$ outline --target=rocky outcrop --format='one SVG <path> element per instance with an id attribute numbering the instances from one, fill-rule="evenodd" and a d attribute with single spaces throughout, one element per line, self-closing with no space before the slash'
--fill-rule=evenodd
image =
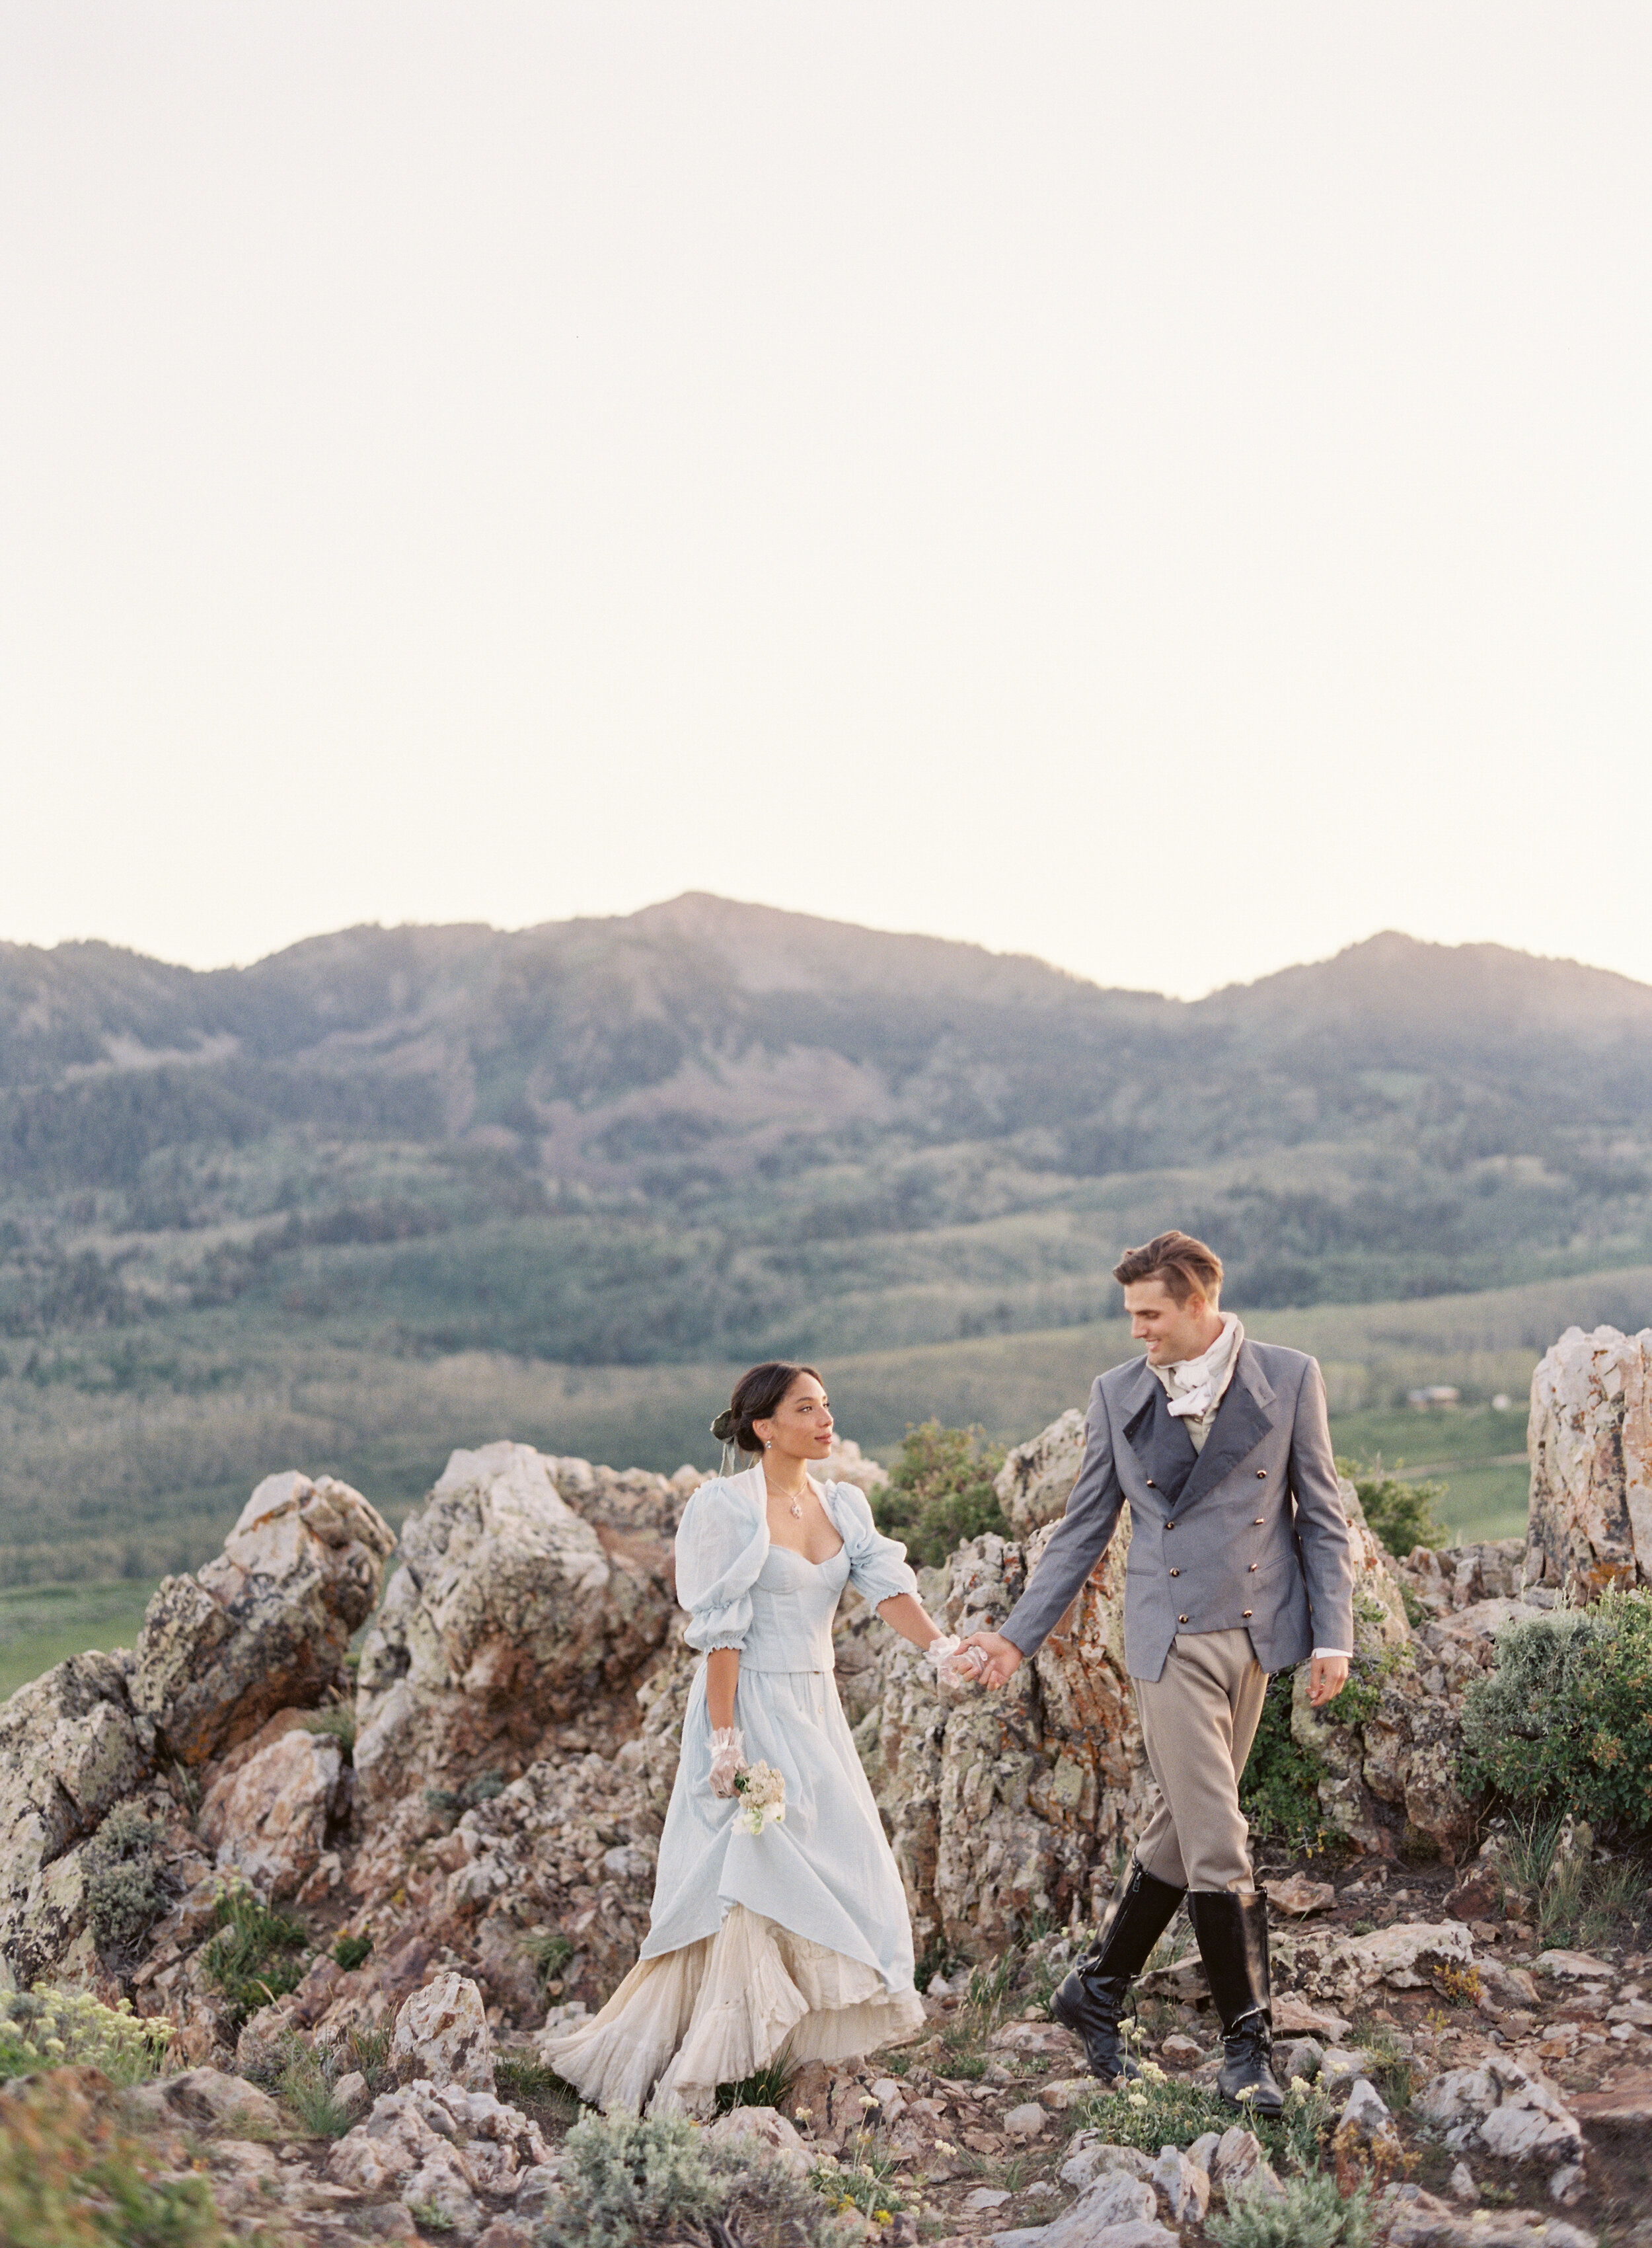
<path id="1" fill-rule="evenodd" d="M 1541 1360 L 1533 1377 L 1528 1443 L 1532 1464 L 1526 1582 L 1592 1599 L 1608 1586 L 1652 1581 L 1652 1327 L 1632 1336 L 1601 1326 L 1590 1333 L 1570 1327 Z"/>
<path id="2" fill-rule="evenodd" d="M 355 1770 L 363 1807 L 379 1817 L 433 1788 L 454 1790 L 483 1770 L 508 1778 L 524 1770 L 558 1727 L 563 1750 L 607 1746 L 634 1731 L 637 1678 L 663 1639 L 672 1613 L 669 1546 L 654 1532 L 598 1529 L 561 1497 L 553 1470 L 570 1470 L 525 1445 L 502 1443 L 454 1454 L 425 1506 L 403 1526 L 402 1560 L 361 1655 Z"/>
<path id="3" fill-rule="evenodd" d="M 995 1492 L 1014 1536 L 1025 1539 L 1046 1524 L 1061 1518 L 1082 1464 L 1083 1444 L 1083 1414 L 1071 1408 L 1034 1438 L 1009 1451 L 996 1480 Z"/>
<path id="4" fill-rule="evenodd" d="M 256 1487 L 218 1558 L 197 1573 L 163 1580 L 149 1606 L 138 1648 L 130 1696 L 135 1710 L 153 1722 L 160 1755 L 187 1765 L 199 1765 L 243 1739 L 280 1709 L 316 1704 L 345 1686 L 344 1657 L 352 1635 L 373 1611 L 394 1536 L 378 1512 L 357 1492 L 340 1482 L 290 1472 L 267 1477 Z"/>
<path id="5" fill-rule="evenodd" d="M 15 1693 L 0 1709 L 0 1943 L 22 1988 L 58 1965 L 85 1929 L 85 1874 L 79 1847 L 113 1807 L 140 1789 L 154 1768 L 154 1724 L 133 1708 L 131 1693 L 132 1657 L 93 1653 L 73 1656 Z"/>
<path id="6" fill-rule="evenodd" d="M 296 1726 L 286 1730 L 213 1783 L 201 1800 L 197 1824 L 201 1839 L 215 1851 L 217 1866 L 239 1872 L 263 1896 L 277 1901 L 295 1896 L 320 1861 L 340 1793 L 345 1769 L 338 1739 Z"/>

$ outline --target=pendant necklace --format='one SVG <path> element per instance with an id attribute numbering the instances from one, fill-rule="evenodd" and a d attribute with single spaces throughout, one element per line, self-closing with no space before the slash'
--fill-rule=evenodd
<path id="1" fill-rule="evenodd" d="M 801 1504 L 801 1492 L 795 1495 L 778 1491 L 774 1495 L 782 1497 L 787 1500 L 789 1512 L 794 1518 L 799 1520 L 802 1519 L 802 1511 Z"/>

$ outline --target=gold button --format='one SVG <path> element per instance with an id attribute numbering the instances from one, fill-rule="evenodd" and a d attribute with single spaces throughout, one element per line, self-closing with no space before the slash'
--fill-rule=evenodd
<path id="1" fill-rule="evenodd" d="M 1253 1611 L 1247 1609 L 1243 1612 L 1243 1617 L 1247 1620 L 1251 1618 Z"/>
<path id="2" fill-rule="evenodd" d="M 1183 1614 L 1178 1617 L 1178 1622 L 1182 1624 L 1186 1624 L 1190 1621 L 1190 1618 L 1186 1614 Z"/>
<path id="3" fill-rule="evenodd" d="M 1259 1565 L 1254 1563 L 1248 1565 L 1250 1573 L 1254 1573 Z"/>
<path id="4" fill-rule="evenodd" d="M 1263 1526 L 1265 1519 L 1264 1518 L 1254 1518 L 1254 1526 Z"/>
<path id="5" fill-rule="evenodd" d="M 1146 1487 L 1150 1488 L 1155 1488 L 1154 1479 L 1150 1477 L 1146 1479 Z"/>
<path id="6" fill-rule="evenodd" d="M 1173 1529 L 1176 1525 L 1174 1519 L 1167 1521 L 1166 1529 Z"/>
<path id="7" fill-rule="evenodd" d="M 1173 1578 L 1178 1577 L 1180 1573 L 1179 1568 L 1171 1568 L 1169 1573 L 1170 1576 Z"/>
<path id="8" fill-rule="evenodd" d="M 1258 1479 L 1266 1479 L 1267 1470 L 1264 1469 L 1259 1469 L 1256 1472 Z"/>

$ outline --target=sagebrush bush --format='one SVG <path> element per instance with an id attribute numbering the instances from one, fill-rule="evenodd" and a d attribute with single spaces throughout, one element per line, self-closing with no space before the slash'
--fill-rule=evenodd
<path id="1" fill-rule="evenodd" d="M 126 1998 L 111 2009 L 86 1992 L 60 1991 L 39 1983 L 28 1993 L 0 1992 L 0 2079 L 10 2079 L 64 2066 L 93 2066 L 117 2085 L 133 2085 L 159 2073 L 174 2031 L 169 2022 L 138 2018 Z"/>
<path id="2" fill-rule="evenodd" d="M 980 1428 L 949 1429 L 932 1419 L 907 1431 L 886 1485 L 870 1495 L 876 1525 L 886 1534 L 902 1539 L 914 1567 L 939 1567 L 960 1543 L 990 1531 L 1007 1537 L 1008 1530 L 993 1484 L 1005 1456 L 1003 1448 L 987 1443 Z"/>
<path id="3" fill-rule="evenodd" d="M 538 2236 L 538 2248 L 638 2248 L 680 2238 L 683 2228 L 716 2220 L 750 2248 L 841 2248 L 844 2231 L 824 2201 L 772 2162 L 752 2158 L 751 2149 L 724 2148 L 710 2142 L 704 2131 L 683 2118 L 644 2118 L 622 2109 L 611 2115 L 588 2114 L 567 2135 L 560 2194 Z"/>
<path id="4" fill-rule="evenodd" d="M 1240 2188 L 1228 2195 L 1225 2213 L 1206 2218 L 1206 2231 L 1223 2248 L 1368 2248 L 1375 2233 L 1369 2191 L 1361 2188 L 1344 2197 L 1333 2176 L 1317 2171 L 1285 2179 L 1280 2194 Z"/>
<path id="5" fill-rule="evenodd" d="M 7 2248 L 233 2248 L 232 2238 L 219 2218 L 204 2179 L 158 2177 L 156 2157 L 120 2129 L 111 2112 L 73 2079 L 48 2078 L 0 2094 L 0 2239 Z"/>
<path id="6" fill-rule="evenodd" d="M 1559 1613 L 1507 1624 L 1497 1635 L 1492 1671 L 1471 1685 L 1464 1699 L 1463 1778 L 1469 1789 L 1490 1788 L 1517 1809 L 1535 1811 L 1564 1806 L 1597 1826 L 1637 1833 L 1652 1830 L 1652 1593 L 1609 1591 L 1592 1610 Z"/>
<path id="7" fill-rule="evenodd" d="M 158 1854 L 166 1836 L 163 1826 L 147 1818 L 139 1805 L 127 1803 L 119 1806 L 104 1819 L 83 1854 L 88 1925 L 100 1949 L 119 1953 L 133 1952 L 165 1908 L 167 1888 Z"/>

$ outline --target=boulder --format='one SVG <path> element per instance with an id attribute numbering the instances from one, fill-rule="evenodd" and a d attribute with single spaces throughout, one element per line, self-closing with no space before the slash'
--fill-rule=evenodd
<path id="1" fill-rule="evenodd" d="M 1504 2161 L 1537 2160 L 1552 2167 L 1581 2162 L 1584 2149 L 1580 2122 L 1565 2106 L 1555 2085 L 1500 2053 L 1491 2053 L 1477 2067 L 1452 2070 L 1432 2080 L 1416 2097 L 1414 2106 L 1421 2117 L 1444 2132 L 1447 2146 L 1457 2149 L 1474 2142 Z"/>
<path id="2" fill-rule="evenodd" d="M 345 1768 L 337 1738 L 296 1727 L 286 1731 L 209 1788 L 201 1806 L 197 1826 L 203 1840 L 215 1849 L 220 1868 L 236 1868 L 268 1900 L 291 1898 L 319 1862 Z"/>
<path id="3" fill-rule="evenodd" d="M 494 2060 L 482 1995 L 474 1982 L 449 1970 L 442 1973 L 406 1999 L 396 2017 L 390 2050 L 391 2065 L 401 2079 L 423 2079 L 438 2087 L 456 2085 L 468 2090 L 493 2094 L 495 2079 Z"/>
<path id="4" fill-rule="evenodd" d="M 131 1656 L 91 1652 L 72 1657 L 14 1693 L 0 1708 L 0 1943 L 21 1988 L 57 1970 L 85 1927 L 85 1880 L 78 1847 L 116 1804 L 141 1787 L 154 1769 L 154 1727 L 131 1703 Z"/>
<path id="5" fill-rule="evenodd" d="M 1208 2210 L 1212 2183 L 1207 2169 L 1178 2148 L 1168 2145 L 1163 2149 L 1151 2176 L 1160 2215 L 1171 2225 L 1202 2224 Z"/>
<path id="6" fill-rule="evenodd" d="M 241 2077 L 210 2066 L 201 2066 L 135 2087 L 124 2096 L 133 2114 L 154 2124 L 183 2124 L 193 2128 L 238 2126 L 242 2131 L 278 2132 L 282 2122 L 280 2108 L 270 2094 Z"/>
<path id="7" fill-rule="evenodd" d="M 996 1496 L 1015 1537 L 1023 1539 L 1062 1516 L 1082 1463 L 1084 1442 L 1084 1415 L 1079 1409 L 1071 1408 L 1034 1438 L 1009 1451 L 995 1483 Z"/>
<path id="8" fill-rule="evenodd" d="M 1495 2210 L 1453 2208 L 1449 2203 L 1412 2184 L 1385 2188 L 1383 2238 L 1389 2248 L 1597 2248 L 1595 2236 L 1539 2211 L 1517 2208 Z"/>
<path id="9" fill-rule="evenodd" d="M 813 2166 L 812 2158 L 794 2123 L 770 2107 L 737 2107 L 709 2127 L 705 2135 L 710 2142 L 738 2151 L 743 2158 L 766 2158 L 775 2162 L 795 2177 L 808 2176 Z"/>
<path id="10" fill-rule="evenodd" d="M 663 1641 L 672 1614 L 668 1549 L 659 1538 L 595 1528 L 558 1494 L 550 1462 L 527 1445 L 499 1442 L 475 1451 L 454 1451 L 424 1508 L 403 1526 L 403 1559 L 362 1651 L 355 1758 L 359 1799 L 368 1815 L 421 1800 L 427 1785 L 454 1791 L 477 1772 L 519 1773 L 540 1750 L 549 1728 L 577 1721 L 581 1747 L 611 1746 L 636 1729 L 636 1676 Z"/>
<path id="11" fill-rule="evenodd" d="M 1528 1443 L 1532 1475 L 1525 1575 L 1526 1584 L 1592 1600 L 1606 1587 L 1652 1580 L 1652 1327 L 1629 1336 L 1604 1325 L 1588 1334 L 1573 1326 L 1546 1353 L 1533 1375 Z"/>
<path id="12" fill-rule="evenodd" d="M 255 1490 L 218 1558 L 197 1573 L 164 1580 L 149 1604 L 138 1646 L 130 1696 L 134 1710 L 152 1722 L 161 1757 L 196 1766 L 252 1734 L 275 1710 L 317 1703 L 345 1685 L 344 1657 L 352 1636 L 373 1609 L 394 1537 L 380 1516 L 359 1494 L 340 1482 L 290 1472 L 266 1477 Z"/>

